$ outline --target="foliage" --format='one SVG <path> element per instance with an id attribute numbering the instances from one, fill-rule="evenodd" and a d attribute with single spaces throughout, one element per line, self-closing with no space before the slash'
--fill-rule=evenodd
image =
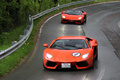
<path id="1" fill-rule="evenodd" d="M 58 6 L 58 1 L 60 4 L 60 5 L 68 3 L 72 1 L 81 1 L 79 0 L 0 0 L 0 34 L 2 34 L 2 32 L 8 32 L 17 27 L 21 25 L 22 25 L 27 22 L 29 14 L 30 15 L 34 15 L 47 9 L 50 9 L 52 7 Z"/>
<path id="2" fill-rule="evenodd" d="M 9 44 L 10 45 L 12 41 L 10 40 L 13 40 L 14 42 L 15 38 L 11 39 L 8 35 L 12 33 L 9 33 L 17 28 L 21 27 L 22 25 L 27 23 L 28 19 L 29 14 L 30 15 L 34 15 L 46 10 L 47 9 L 51 9 L 49 8 L 57 6 L 59 1 L 60 1 L 60 4 L 62 1 L 62 4 L 70 2 L 72 0 L 65 0 L 67 1 L 61 0 L 0 0 L 0 5 L 1 3 L 0 8 L 0 46 L 3 47 L 3 46 L 5 47 L 6 44 Z M 21 34 L 16 35 L 18 34 L 15 35 L 19 36 Z M 21 32 L 20 30 L 19 32 Z M 9 42 L 8 40 L 9 38 Z M 3 49 L 5 49 L 3 48 L 1 48 Z M 17 38 L 18 40 L 18 37 Z"/>
<path id="3" fill-rule="evenodd" d="M 1 3 L 0 8 L 0 34 L 2 34 L 2 32 L 8 32 L 17 27 L 21 25 L 22 25 L 27 22 L 29 14 L 30 15 L 34 15 L 47 9 L 50 9 L 52 7 L 58 6 L 58 3 L 59 1 L 60 5 L 71 2 L 72 1 L 80 1 L 78 0 L 0 0 L 0 5 Z"/>
<path id="4" fill-rule="evenodd" d="M 14 30 L 19 27 L 20 27 L 24 24 L 26 24 L 28 20 L 28 16 L 30 15 L 34 15 L 40 12 L 41 11 L 43 11 L 52 7 L 56 6 L 56 3 L 55 5 L 53 0 L 0 0 L 0 5 L 1 3 L 0 7 L 0 46 L 2 47 L 1 45 L 3 45 L 3 46 L 7 44 L 9 41 L 9 44 L 11 44 L 11 40 L 8 41 L 8 37 L 10 40 L 9 34 L 11 34 L 10 32 Z M 11 39 L 14 41 L 15 39 L 16 38 Z M 19 36 L 20 34 L 17 35 L 16 33 L 16 36 Z M 23 33 L 20 31 L 19 31 L 19 32 Z"/>

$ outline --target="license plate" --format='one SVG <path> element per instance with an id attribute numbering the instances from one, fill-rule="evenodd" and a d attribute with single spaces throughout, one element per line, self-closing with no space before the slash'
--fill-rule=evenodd
<path id="1" fill-rule="evenodd" d="M 71 64 L 69 63 L 62 63 L 61 68 L 71 68 Z"/>

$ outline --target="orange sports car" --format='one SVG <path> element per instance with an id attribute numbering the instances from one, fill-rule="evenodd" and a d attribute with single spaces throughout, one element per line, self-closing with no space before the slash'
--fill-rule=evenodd
<path id="1" fill-rule="evenodd" d="M 93 69 L 94 65 L 94 61 L 97 60 L 98 56 L 98 51 L 97 47 L 98 45 L 96 40 L 89 37 L 83 36 L 62 36 L 52 41 L 52 42 L 49 47 L 47 43 L 43 44 L 44 47 L 48 47 L 44 50 L 43 55 L 43 65 L 45 69 L 73 69 L 71 68 L 76 69 L 83 69 L 92 67 Z"/>
<path id="2" fill-rule="evenodd" d="M 68 10 L 60 12 L 62 13 L 61 16 L 61 23 L 75 22 L 76 24 L 80 24 L 86 22 L 87 17 L 87 13 L 83 11 L 75 10 Z"/>

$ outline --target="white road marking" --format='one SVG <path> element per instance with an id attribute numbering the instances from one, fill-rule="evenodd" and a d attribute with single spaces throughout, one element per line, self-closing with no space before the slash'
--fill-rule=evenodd
<path id="1" fill-rule="evenodd" d="M 120 20 L 118 23 L 118 27 L 120 28 Z"/>
<path id="2" fill-rule="evenodd" d="M 102 66 L 101 71 L 98 78 L 96 79 L 98 80 L 102 80 L 102 76 L 103 77 L 105 71 L 105 67 L 103 67 Z"/>
<path id="3" fill-rule="evenodd" d="M 82 30 L 81 26 L 78 26 L 78 30 L 81 31 L 82 31 Z"/>
<path id="4" fill-rule="evenodd" d="M 107 11 L 113 10 L 119 8 L 120 8 L 120 7 L 115 7 L 117 8 L 114 8 L 106 10 L 101 11 L 94 14 L 88 17 L 89 18 L 94 16 L 100 13 Z"/>
<path id="5" fill-rule="evenodd" d="M 78 26 L 78 31 L 80 37 L 81 35 L 81 33 L 83 30 L 81 26 Z"/>
<path id="6" fill-rule="evenodd" d="M 61 14 L 61 12 L 57 14 L 56 14 L 53 16 L 52 16 L 45 21 L 44 24 L 50 20 L 51 19 L 60 14 Z"/>
<path id="7" fill-rule="evenodd" d="M 52 16 L 45 21 L 41 27 L 39 33 L 39 38 L 42 32 L 42 29 L 45 23 L 46 23 L 51 19 L 60 14 L 61 14 L 61 12 L 57 14 L 56 14 L 53 16 Z"/>
<path id="8" fill-rule="evenodd" d="M 88 74 L 84 76 L 82 80 L 87 80 Z"/>

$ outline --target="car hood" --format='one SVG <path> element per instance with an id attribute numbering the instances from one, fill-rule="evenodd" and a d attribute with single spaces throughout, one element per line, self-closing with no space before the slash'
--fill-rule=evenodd
<path id="1" fill-rule="evenodd" d="M 91 49 L 87 48 L 89 49 L 85 49 L 71 50 L 63 50 L 53 49 L 49 49 L 49 48 L 45 50 L 44 53 L 44 54 L 48 53 L 52 55 L 53 57 L 49 60 L 54 61 L 58 62 L 56 61 L 61 62 L 75 62 L 76 61 L 77 62 L 85 60 L 85 58 L 84 60 L 81 56 L 87 53 L 89 53 L 90 56 Z M 79 57 L 75 57 L 71 54 L 74 53 L 76 52 L 80 53 L 80 56 Z M 87 59 L 87 58 L 86 57 L 86 59 Z"/>
<path id="2" fill-rule="evenodd" d="M 83 15 L 72 15 L 66 14 L 62 14 L 62 16 L 65 16 L 65 19 L 74 20 L 78 20 L 79 17 L 83 17 Z"/>

